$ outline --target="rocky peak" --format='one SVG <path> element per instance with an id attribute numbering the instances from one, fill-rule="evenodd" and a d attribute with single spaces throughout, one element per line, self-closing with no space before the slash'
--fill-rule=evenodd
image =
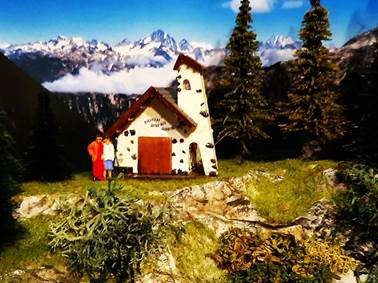
<path id="1" fill-rule="evenodd" d="M 191 47 L 189 42 L 185 39 L 182 39 L 179 43 L 179 49 L 182 51 L 188 51 L 190 48 Z"/>

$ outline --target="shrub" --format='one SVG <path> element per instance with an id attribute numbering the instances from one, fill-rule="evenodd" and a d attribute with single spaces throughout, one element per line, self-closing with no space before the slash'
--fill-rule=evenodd
<path id="1" fill-rule="evenodd" d="M 213 257 L 219 267 L 228 271 L 232 282 L 323 282 L 330 282 L 336 273 L 342 272 L 354 267 L 354 261 L 350 258 L 344 255 L 341 249 L 334 247 L 327 243 L 319 240 L 310 240 L 303 242 L 299 242 L 291 235 L 275 233 L 266 238 L 246 230 L 237 229 L 233 229 L 221 235 L 220 242 L 220 247 Z"/>
<path id="2" fill-rule="evenodd" d="M 350 165 L 341 172 L 339 176 L 341 180 L 348 185 L 348 189 L 340 195 L 338 203 L 340 211 L 340 218 L 345 224 L 352 225 L 353 233 L 353 240 L 359 242 L 363 242 L 370 239 L 372 235 L 378 235 L 378 171 L 365 165 L 359 164 Z"/>
<path id="3" fill-rule="evenodd" d="M 354 253 L 365 265 L 369 269 L 378 263 L 378 241 L 377 237 L 378 233 L 378 170 L 362 164 L 346 164 L 339 175 L 341 181 L 347 184 L 348 188 L 338 196 L 337 202 L 338 206 L 338 223 L 341 228 L 348 231 L 350 241 L 346 244 L 346 248 L 355 249 L 365 244 L 369 244 L 371 247 L 369 252 L 359 256 L 360 252 Z"/>
<path id="4" fill-rule="evenodd" d="M 139 272 L 141 262 L 150 250 L 159 246 L 157 244 L 165 230 L 160 228 L 166 224 L 167 218 L 163 211 L 153 212 L 150 205 L 141 206 L 134 198 L 119 199 L 114 192 L 122 188 L 110 181 L 106 189 L 89 189 L 84 196 L 76 200 L 63 211 L 63 218 L 51 228 L 51 240 L 50 245 L 54 251 L 60 251 L 67 260 L 72 271 L 79 277 L 87 274 L 91 282 L 105 282 L 110 275 L 114 276 L 118 282 L 128 281 L 133 282 L 135 277 L 135 273 Z"/>

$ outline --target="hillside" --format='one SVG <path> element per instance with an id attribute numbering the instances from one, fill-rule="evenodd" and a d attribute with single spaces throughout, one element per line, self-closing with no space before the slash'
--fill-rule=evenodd
<path id="1" fill-rule="evenodd" d="M 29 136 L 34 126 L 38 101 L 37 94 L 43 91 L 47 91 L 39 83 L 32 79 L 21 70 L 12 62 L 0 53 L 0 104 L 8 114 L 9 128 L 15 140 L 17 150 L 21 156 L 27 148 L 29 140 Z M 92 125 L 88 123 L 76 112 L 70 110 L 68 105 L 63 101 L 62 97 L 50 93 L 51 101 L 51 105 L 55 120 L 60 132 L 60 143 L 64 145 L 65 156 L 70 163 L 76 165 L 73 167 L 77 167 L 89 166 L 85 150 L 87 144 L 90 142 L 97 130 Z"/>

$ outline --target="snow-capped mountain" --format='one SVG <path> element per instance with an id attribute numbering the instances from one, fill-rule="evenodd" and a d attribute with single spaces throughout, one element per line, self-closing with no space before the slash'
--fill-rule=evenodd
<path id="1" fill-rule="evenodd" d="M 134 42 L 128 40 L 124 40 L 113 47 L 113 50 L 121 54 L 128 65 L 133 66 L 161 67 L 170 62 L 174 61 L 177 57 L 179 53 L 183 53 L 192 57 L 206 65 L 211 64 L 219 64 L 221 57 L 224 53 L 224 49 L 217 49 L 208 44 L 203 44 L 189 41 L 185 39 L 180 40 L 179 45 L 173 37 L 161 30 L 157 30 L 149 36 Z"/>
<path id="2" fill-rule="evenodd" d="M 214 47 L 210 44 L 190 41 L 186 39 L 177 40 L 169 34 L 159 29 L 155 31 L 148 36 L 139 40 L 133 41 L 125 39 L 113 46 L 96 40 L 87 41 L 79 37 L 69 38 L 62 36 L 43 42 L 39 41 L 25 44 L 5 45 L 0 46 L 2 52 L 17 65 L 31 76 L 41 82 L 54 81 L 68 75 L 74 76 L 86 73 L 92 75 L 84 70 L 107 76 L 137 68 L 163 68 L 174 62 L 179 54 L 183 53 L 195 59 L 206 66 L 222 64 L 226 48 Z M 264 66 L 268 66 L 280 61 L 285 61 L 291 58 L 294 52 L 301 45 L 289 37 L 275 36 L 266 41 L 259 44 L 259 54 Z"/>
<path id="3" fill-rule="evenodd" d="M 290 36 L 286 36 L 276 35 L 271 37 L 265 42 L 260 44 L 260 48 L 267 49 L 297 49 L 301 47 L 301 42 L 299 41 L 294 41 Z"/>
<path id="4" fill-rule="evenodd" d="M 126 67 L 120 58 L 119 54 L 113 51 L 111 47 L 107 44 L 96 40 L 86 41 L 79 37 L 68 38 L 63 36 L 59 36 L 55 39 L 43 42 L 39 41 L 31 43 L 11 45 L 4 49 L 4 54 L 9 58 L 17 63 L 20 60 L 33 58 L 35 61 L 42 58 L 53 58 L 61 60 L 66 63 L 62 65 L 70 66 L 68 72 L 73 72 L 77 69 L 84 67 L 94 69 L 98 69 L 105 72 L 117 71 Z"/>
<path id="5" fill-rule="evenodd" d="M 265 42 L 261 42 L 259 45 L 259 49 L 258 53 L 261 59 L 263 66 L 269 66 L 281 61 L 286 61 L 292 59 L 295 51 L 301 47 L 301 41 L 294 41 L 291 37 L 287 36 L 283 36 L 275 35 L 270 38 Z"/>

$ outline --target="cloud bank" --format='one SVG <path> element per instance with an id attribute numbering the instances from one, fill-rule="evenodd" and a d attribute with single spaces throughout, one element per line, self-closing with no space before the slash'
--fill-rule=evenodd
<path id="1" fill-rule="evenodd" d="M 173 69 L 173 64 L 168 64 L 161 68 L 146 67 L 146 68 L 137 67 L 133 69 L 112 73 L 108 75 L 101 72 L 97 72 L 86 68 L 81 68 L 77 75 L 68 74 L 61 78 L 52 82 L 46 82 L 42 85 L 49 90 L 55 92 L 88 92 L 111 93 L 138 94 L 144 93 L 147 88 L 151 86 L 162 87 L 167 87 L 175 79 L 176 73 Z"/>
<path id="2" fill-rule="evenodd" d="M 277 0 L 252 0 L 251 3 L 252 12 L 261 13 L 266 13 L 271 11 L 276 1 Z M 236 14 L 239 10 L 240 4 L 240 0 L 230 0 L 232 1 L 225 2 L 222 7 L 231 8 Z"/>
<path id="3" fill-rule="evenodd" d="M 10 44 L 5 42 L 0 42 L 0 49 L 4 49 L 10 46 Z"/>
<path id="4" fill-rule="evenodd" d="M 288 0 L 290 1 L 286 1 L 282 4 L 282 8 L 285 9 L 292 9 L 299 8 L 303 6 L 303 1 L 299 0 Z"/>

